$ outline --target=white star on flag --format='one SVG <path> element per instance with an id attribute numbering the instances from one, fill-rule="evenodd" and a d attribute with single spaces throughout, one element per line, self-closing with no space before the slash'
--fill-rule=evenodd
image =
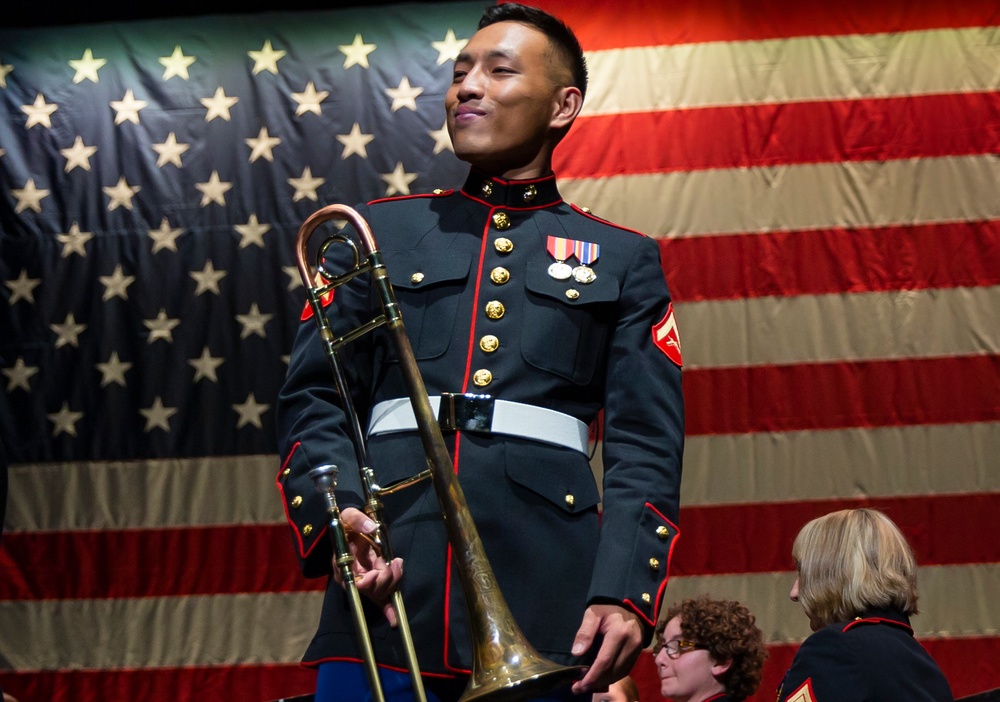
<path id="1" fill-rule="evenodd" d="M 338 48 L 346 57 L 344 62 L 343 69 L 347 69 L 354 65 L 359 65 L 365 68 L 369 68 L 368 55 L 377 49 L 375 44 L 365 44 L 360 33 L 357 33 L 351 45 L 339 45 Z"/>
<path id="2" fill-rule="evenodd" d="M 33 279 L 28 277 L 26 269 L 22 269 L 17 279 L 5 281 L 5 285 L 13 292 L 7 302 L 12 305 L 22 299 L 34 304 L 33 290 L 41 283 L 40 279 Z"/>
<path id="3" fill-rule="evenodd" d="M 359 123 L 355 122 L 349 134 L 341 135 L 336 135 L 336 139 L 345 146 L 340 158 L 345 159 L 353 154 L 357 154 L 364 158 L 368 158 L 366 145 L 375 139 L 374 135 L 370 134 L 362 134 Z"/>
<path id="4" fill-rule="evenodd" d="M 124 300 L 128 299 L 127 287 L 135 281 L 135 276 L 128 276 L 124 275 L 121 264 L 117 264 L 111 276 L 98 276 L 100 282 L 106 287 L 102 297 L 102 301 L 107 301 L 115 297 L 119 297 Z"/>
<path id="5" fill-rule="evenodd" d="M 177 252 L 176 240 L 183 232 L 183 228 L 171 228 L 167 218 L 163 217 L 159 228 L 155 230 L 147 230 L 148 236 L 153 239 L 152 252 L 154 254 L 163 249 L 168 249 Z"/>
<path id="6" fill-rule="evenodd" d="M 135 98 L 132 90 L 128 88 L 122 100 L 118 101 L 111 101 L 109 104 L 116 112 L 114 123 L 118 126 L 127 120 L 136 124 L 140 123 L 138 112 L 148 106 L 148 102 L 143 100 L 138 100 Z"/>
<path id="7" fill-rule="evenodd" d="M 282 269 L 285 274 L 289 276 L 290 280 L 286 290 L 291 291 L 303 286 L 302 285 L 301 276 L 297 266 L 282 266 Z"/>
<path id="8" fill-rule="evenodd" d="M 266 70 L 274 74 L 278 73 L 277 61 L 284 57 L 288 53 L 284 50 L 273 50 L 270 40 L 266 40 L 263 47 L 260 51 L 249 51 L 248 54 L 255 62 L 252 70 L 253 76 L 264 70 Z"/>
<path id="9" fill-rule="evenodd" d="M 307 85 L 305 91 L 297 93 L 292 91 L 291 96 L 297 104 L 295 115 L 299 116 L 307 112 L 311 112 L 322 116 L 322 112 L 320 103 L 329 96 L 329 91 L 316 91 L 314 82 L 310 81 Z"/>
<path id="10" fill-rule="evenodd" d="M 243 327 L 240 338 L 245 339 L 253 334 L 266 338 L 264 326 L 273 318 L 274 314 L 264 314 L 260 313 L 257 303 L 252 303 L 248 314 L 237 314 L 235 317 Z"/>
<path id="11" fill-rule="evenodd" d="M 245 248 L 251 245 L 256 245 L 262 248 L 266 248 L 263 239 L 263 235 L 271 229 L 271 224 L 260 224 L 256 213 L 250 213 L 247 224 L 239 225 L 234 225 L 234 229 L 241 235 L 241 240 L 238 248 Z"/>
<path id="12" fill-rule="evenodd" d="M 113 211 L 120 206 L 122 206 L 129 210 L 133 209 L 132 197 L 139 192 L 141 186 L 129 186 L 124 176 L 121 176 L 115 186 L 109 186 L 102 187 L 103 192 L 111 198 L 108 207 L 108 212 Z"/>
<path id="13" fill-rule="evenodd" d="M 313 177 L 309 166 L 305 166 L 301 178 L 290 178 L 286 181 L 295 188 L 293 199 L 294 203 L 304 198 L 314 201 L 319 200 L 316 191 L 319 186 L 325 183 L 326 179 L 321 177 Z"/>
<path id="14" fill-rule="evenodd" d="M 218 382 L 216 371 L 218 367 L 222 365 L 224 361 L 222 358 L 211 356 L 209 347 L 205 346 L 200 357 L 193 359 L 189 359 L 188 363 L 195 368 L 195 374 L 193 382 L 197 383 L 200 379 L 206 379 L 216 383 Z"/>
<path id="15" fill-rule="evenodd" d="M 231 182 L 224 182 L 219 179 L 219 173 L 213 169 L 209 181 L 195 184 L 195 186 L 203 195 L 200 204 L 203 208 L 213 202 L 219 205 L 225 206 L 225 194 L 233 187 Z"/>
<path id="16" fill-rule="evenodd" d="M 433 156 L 441 152 L 447 150 L 454 152 L 453 144 L 447 128 L 447 121 L 445 121 L 440 129 L 436 130 L 431 130 L 427 132 L 434 140 Z"/>
<path id="17" fill-rule="evenodd" d="M 53 433 L 53 437 L 57 436 L 61 433 L 66 433 L 74 437 L 78 436 L 77 435 L 75 424 L 84 416 L 84 412 L 75 412 L 68 409 L 68 402 L 64 401 L 59 411 L 47 415 L 50 421 L 54 422 Z"/>
<path id="18" fill-rule="evenodd" d="M 56 235 L 57 240 L 63 245 L 61 257 L 66 258 L 73 254 L 77 254 L 82 257 L 86 257 L 85 245 L 89 240 L 93 238 L 93 234 L 89 232 L 82 232 L 78 223 L 74 222 L 71 226 L 68 233 L 60 233 Z"/>
<path id="19" fill-rule="evenodd" d="M 41 93 L 38 93 L 32 105 L 22 105 L 20 109 L 27 115 L 26 128 L 30 128 L 39 124 L 47 128 L 51 128 L 51 116 L 59 107 L 54 103 L 47 103 Z"/>
<path id="20" fill-rule="evenodd" d="M 12 367 L 2 369 L 3 374 L 8 378 L 7 391 L 9 392 L 15 389 L 20 388 L 28 392 L 32 391 L 28 380 L 38 372 L 38 367 L 26 365 L 22 357 L 19 356 Z"/>
<path id="21" fill-rule="evenodd" d="M 62 324 L 49 324 L 50 328 L 57 334 L 57 338 L 55 342 L 55 348 L 60 348 L 66 345 L 70 345 L 75 347 L 79 347 L 79 335 L 86 330 L 87 325 L 76 323 L 73 313 L 69 312 Z"/>
<path id="22" fill-rule="evenodd" d="M 74 143 L 71 147 L 64 149 L 60 149 L 60 153 L 68 160 L 64 167 L 64 171 L 67 173 L 78 167 L 88 171 L 92 168 L 89 160 L 99 149 L 95 146 L 86 146 L 81 136 L 76 136 Z"/>
<path id="23" fill-rule="evenodd" d="M 133 364 L 129 362 L 124 362 L 120 360 L 117 352 L 111 352 L 108 362 L 94 364 L 102 375 L 101 387 L 105 387 L 113 383 L 126 387 L 126 383 L 124 375 L 128 370 L 132 368 Z"/>
<path id="24" fill-rule="evenodd" d="M 161 308 L 155 319 L 149 320 L 143 320 L 143 324 L 150 330 L 150 332 L 147 342 L 151 344 L 156 340 L 161 339 L 173 344 L 172 330 L 180 324 L 180 320 L 176 318 L 168 318 L 165 309 Z"/>
<path id="25" fill-rule="evenodd" d="M 384 196 L 388 197 L 397 194 L 406 195 L 410 195 L 409 184 L 416 179 L 418 174 L 406 172 L 401 162 L 398 162 L 393 172 L 386 174 L 381 174 L 380 178 L 387 183 L 387 188 Z"/>
<path id="26" fill-rule="evenodd" d="M 184 55 L 179 45 L 176 45 L 174 51 L 170 56 L 157 58 L 158 60 L 165 68 L 162 80 L 166 81 L 175 75 L 185 80 L 189 79 L 188 68 L 196 61 L 196 57 Z"/>
<path id="27" fill-rule="evenodd" d="M 73 79 L 74 84 L 80 83 L 84 80 L 90 80 L 95 83 L 99 83 L 98 70 L 106 64 L 108 60 L 101 58 L 94 58 L 91 49 L 86 48 L 82 58 L 77 60 L 69 60 L 69 65 L 76 70 Z"/>
<path id="28" fill-rule="evenodd" d="M 221 294 L 218 283 L 228 273 L 225 271 L 216 271 L 212 261 L 208 259 L 202 271 L 192 271 L 188 274 L 197 282 L 195 293 L 196 296 L 206 292 L 211 292 L 217 295 Z"/>
<path id="29" fill-rule="evenodd" d="M 177 408 L 165 407 L 160 396 L 156 396 L 153 403 L 150 408 L 146 409 L 140 408 L 140 412 L 146 419 L 146 423 L 144 431 L 147 433 L 156 428 L 160 428 L 168 432 L 170 431 L 169 422 L 169 418 L 177 412 Z"/>
<path id="30" fill-rule="evenodd" d="M 457 60 L 459 53 L 469 40 L 467 39 L 457 39 L 453 30 L 449 28 L 443 41 L 437 41 L 431 42 L 432 47 L 440 53 L 437 60 L 437 65 L 441 65 L 448 61 L 453 61 Z"/>
<path id="31" fill-rule="evenodd" d="M 41 200 L 50 194 L 50 190 L 36 188 L 35 184 L 33 179 L 28 179 L 23 189 L 12 189 L 11 191 L 17 201 L 15 208 L 15 213 L 19 213 L 29 208 L 37 213 L 41 213 Z"/>
<path id="32" fill-rule="evenodd" d="M 237 403 L 232 405 L 233 409 L 240 415 L 237 424 L 237 430 L 248 424 L 252 424 L 258 428 L 262 428 L 261 415 L 270 408 L 270 404 L 257 403 L 253 392 L 250 392 L 245 403 Z"/>
<path id="33" fill-rule="evenodd" d="M 239 100 L 239 98 L 226 96 L 222 87 L 218 87 L 212 98 L 201 98 L 200 102 L 208 109 L 204 121 L 209 122 L 216 118 L 221 118 L 226 121 L 231 121 L 231 115 L 230 110 Z"/>
<path id="34" fill-rule="evenodd" d="M 178 167 L 182 167 L 181 156 L 190 149 L 190 144 L 177 142 L 175 133 L 171 131 L 164 142 L 151 144 L 152 148 L 157 152 L 158 156 L 156 164 L 160 168 L 168 163 L 172 163 Z"/>
<path id="35" fill-rule="evenodd" d="M 245 143 L 251 147 L 251 153 L 249 157 L 249 162 L 252 163 L 262 157 L 268 161 L 273 162 L 273 156 L 272 149 L 276 146 L 281 144 L 282 140 L 277 137 L 271 137 L 268 132 L 267 127 L 262 127 L 256 138 L 249 138 L 245 139 Z"/>
<path id="36" fill-rule="evenodd" d="M 408 78 L 404 76 L 401 80 L 398 88 L 388 88 L 384 90 L 389 96 L 393 98 L 391 109 L 394 112 L 405 107 L 414 111 L 418 110 L 417 109 L 415 98 L 424 92 L 424 88 L 415 87 L 411 87 Z"/>

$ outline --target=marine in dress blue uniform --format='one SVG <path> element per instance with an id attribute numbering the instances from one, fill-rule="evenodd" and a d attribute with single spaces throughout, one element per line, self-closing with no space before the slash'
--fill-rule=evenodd
<path id="1" fill-rule="evenodd" d="M 908 616 L 897 610 L 870 610 L 849 621 L 833 623 L 818 630 L 804 641 L 785 676 L 776 696 L 779 702 L 950 702 L 953 697 L 950 687 L 938 665 L 914 637 Z"/>
<path id="2" fill-rule="evenodd" d="M 447 418 L 443 431 L 468 504 L 510 610 L 531 643 L 545 656 L 561 663 L 578 663 L 573 640 L 605 627 L 609 634 L 589 648 L 614 657 L 598 661 L 575 688 L 578 694 L 621 677 L 651 635 L 676 538 L 683 432 L 680 346 L 656 242 L 563 202 L 551 170 L 551 150 L 579 112 L 583 91 L 562 81 L 564 69 L 549 37 L 524 20 L 507 18 L 480 29 L 459 57 L 445 104 L 457 155 L 474 166 L 463 189 L 381 200 L 360 208 L 380 244 L 422 376 L 434 405 L 445 392 L 487 396 L 469 401 L 480 419 L 471 426 Z M 331 565 L 324 504 L 306 474 L 313 467 L 332 462 L 341 467 L 338 500 L 341 508 L 363 505 L 353 450 L 314 323 L 306 318 L 300 329 L 277 410 L 283 464 L 277 480 L 306 575 L 328 575 Z M 406 566 L 400 583 L 422 669 L 426 676 L 463 676 L 471 664 L 465 608 L 432 486 L 422 482 L 383 499 L 392 545 Z M 342 350 L 355 402 L 368 427 L 371 462 L 382 486 L 415 475 L 427 465 L 407 412 L 406 391 L 394 350 L 378 330 Z M 343 591 L 331 578 L 317 632 L 304 657 L 307 663 L 359 659 Z M 326 311 L 335 335 L 356 327 L 379 311 L 366 280 L 359 278 L 337 289 Z M 379 664 L 400 669 L 404 661 L 399 640 L 376 605 L 369 604 L 368 618 Z M 603 502 L 588 461 L 587 433 L 603 409 Z M 550 268 L 571 250 L 576 274 Z M 512 4 L 487 8 L 487 14 L 521 12 Z"/>

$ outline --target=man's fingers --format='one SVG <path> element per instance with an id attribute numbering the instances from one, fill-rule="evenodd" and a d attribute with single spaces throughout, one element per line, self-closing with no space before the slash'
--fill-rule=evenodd
<path id="1" fill-rule="evenodd" d="M 586 652 L 592 644 L 598 628 L 599 620 L 589 609 L 585 611 L 582 623 L 576 634 L 572 648 L 572 654 L 578 656 Z"/>

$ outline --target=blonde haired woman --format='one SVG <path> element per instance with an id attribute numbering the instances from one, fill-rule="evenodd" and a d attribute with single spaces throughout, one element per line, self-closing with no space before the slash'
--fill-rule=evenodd
<path id="1" fill-rule="evenodd" d="M 899 529 L 884 513 L 870 509 L 853 509 L 831 513 L 807 523 L 796 537 L 792 551 L 798 573 L 789 597 L 802 605 L 814 632 L 800 647 L 779 689 L 778 702 L 829 702 L 842 701 L 895 702 L 949 702 L 954 699 L 944 674 L 924 648 L 914 639 L 908 618 L 917 612 L 916 564 L 911 549 Z"/>

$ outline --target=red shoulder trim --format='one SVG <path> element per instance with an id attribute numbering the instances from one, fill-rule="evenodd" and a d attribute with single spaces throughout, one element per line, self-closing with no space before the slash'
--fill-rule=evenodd
<path id="1" fill-rule="evenodd" d="M 846 632 L 856 626 L 870 624 L 886 624 L 900 628 L 913 635 L 913 631 L 912 627 L 902 622 L 886 618 L 878 617 L 869 617 L 867 618 L 857 618 L 844 626 L 841 632 Z"/>
<path id="2" fill-rule="evenodd" d="M 449 189 L 439 191 L 441 192 L 421 193 L 415 194 L 381 198 L 370 201 L 366 204 L 370 205 L 388 202 L 425 198 L 442 197 L 450 195 L 454 193 L 454 189 Z"/>
<path id="3" fill-rule="evenodd" d="M 609 221 L 597 216 L 590 212 L 574 204 L 570 203 L 570 207 L 576 212 L 590 219 L 609 226 L 625 231 L 636 234 L 645 238 L 649 237 L 642 232 Z"/>

